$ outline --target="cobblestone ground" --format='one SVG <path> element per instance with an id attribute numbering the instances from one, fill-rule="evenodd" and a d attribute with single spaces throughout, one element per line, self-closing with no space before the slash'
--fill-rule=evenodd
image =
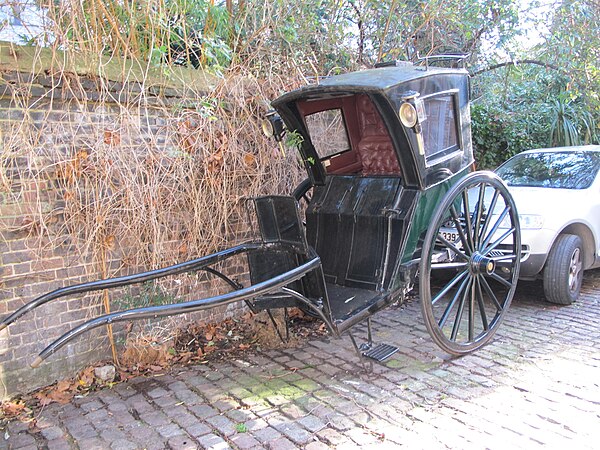
<path id="1" fill-rule="evenodd" d="M 139 378 L 90 395 L 63 406 L 51 405 L 41 412 L 38 421 L 40 432 L 30 433 L 25 425 L 12 422 L 0 444 L 0 448 L 97 449 L 158 449 L 233 448 L 308 449 L 372 447 L 441 448 L 599 448 L 600 432 L 600 270 L 588 272 L 580 301 L 569 307 L 557 307 L 541 301 L 541 285 L 522 283 L 506 320 L 492 343 L 475 354 L 453 359 L 437 349 L 424 329 L 417 300 L 402 309 L 390 309 L 374 317 L 375 340 L 399 345 L 400 351 L 384 365 L 375 364 L 371 373 L 361 365 L 348 338 L 310 341 L 298 348 L 249 354 L 232 361 L 199 365 L 154 378 Z"/>

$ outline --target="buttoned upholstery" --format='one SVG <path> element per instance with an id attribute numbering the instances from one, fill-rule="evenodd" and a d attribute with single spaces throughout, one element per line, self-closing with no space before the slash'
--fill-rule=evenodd
<path id="1" fill-rule="evenodd" d="M 390 138 L 386 128 L 381 119 L 380 115 L 367 95 L 363 95 L 357 98 L 357 108 L 360 127 L 360 131 L 361 139 L 358 145 L 358 150 L 362 164 L 362 175 L 366 176 L 373 175 L 398 175 L 401 173 L 398 161 Z"/>

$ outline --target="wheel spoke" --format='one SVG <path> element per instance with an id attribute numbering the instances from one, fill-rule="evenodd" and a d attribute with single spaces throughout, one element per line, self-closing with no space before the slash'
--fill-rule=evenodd
<path id="1" fill-rule="evenodd" d="M 486 316 L 483 294 L 481 287 L 480 279 L 479 275 L 476 279 L 477 291 L 478 295 L 477 298 L 481 317 L 484 330 L 487 331 L 489 328 L 489 324 L 487 318 L 487 314 Z"/>
<path id="2" fill-rule="evenodd" d="M 436 304 L 443 296 L 447 293 L 462 279 L 468 274 L 468 271 L 463 271 L 455 276 L 431 301 L 432 305 Z"/>
<path id="3" fill-rule="evenodd" d="M 475 276 L 471 283 L 470 289 L 469 310 L 468 334 L 468 342 L 472 342 L 474 337 L 474 333 L 475 311 L 475 299 L 476 295 L 475 284 L 477 278 Z"/>
<path id="4" fill-rule="evenodd" d="M 497 202 L 500 193 L 497 189 L 494 193 L 488 212 L 479 236 L 479 241 L 481 241 L 486 234 Z"/>
<path id="5" fill-rule="evenodd" d="M 463 205 L 464 209 L 463 212 L 465 219 L 465 223 L 468 241 L 473 252 L 475 249 L 473 235 L 475 231 L 472 227 L 471 215 L 470 210 L 468 196 L 468 190 L 464 190 L 462 194 L 463 200 Z"/>
<path id="6" fill-rule="evenodd" d="M 509 288 L 513 287 L 512 286 L 512 283 L 495 273 L 493 273 L 488 276 L 492 277 L 495 280 L 499 282 Z"/>
<path id="7" fill-rule="evenodd" d="M 504 241 L 508 236 L 514 233 L 516 229 L 514 228 L 515 227 L 511 228 L 501 235 L 501 237 L 497 239 L 494 243 L 485 248 L 481 253 L 484 255 L 488 254 Z"/>
<path id="8" fill-rule="evenodd" d="M 451 242 L 447 240 L 442 236 L 438 234 L 437 239 L 440 242 L 449 249 L 451 250 L 455 253 L 460 257 L 466 261 L 470 260 L 469 259 L 467 255 L 459 249 Z"/>
<path id="9" fill-rule="evenodd" d="M 512 254 L 514 255 L 510 255 L 500 256 L 502 257 L 490 258 L 496 263 L 496 267 L 499 268 L 513 270 L 517 256 L 517 255 Z"/>
<path id="10" fill-rule="evenodd" d="M 501 262 L 515 260 L 517 257 L 517 255 L 512 254 L 510 255 L 506 255 L 498 257 L 492 257 L 491 259 L 496 262 Z"/>
<path id="11" fill-rule="evenodd" d="M 459 218 L 457 213 L 453 205 L 450 206 L 450 211 L 452 218 L 464 248 L 470 254 L 472 253 L 472 249 L 469 245 Z"/>
<path id="12" fill-rule="evenodd" d="M 484 211 L 485 207 L 484 200 L 485 189 L 486 183 L 481 183 L 480 186 L 478 200 L 476 215 L 475 220 L 475 226 L 473 232 L 475 243 L 475 249 L 479 248 L 480 235 L 479 234 L 481 225 L 482 215 Z"/>
<path id="13" fill-rule="evenodd" d="M 459 288 L 455 294 L 453 298 L 448 304 L 443 314 L 438 323 L 439 328 L 442 329 L 444 326 L 449 316 L 452 309 L 453 308 L 469 280 L 467 277 L 461 284 Z"/>
<path id="14" fill-rule="evenodd" d="M 472 282 L 472 278 L 469 277 L 467 280 L 468 281 L 468 285 L 463 294 L 457 310 L 455 318 L 455 322 L 454 322 L 450 339 L 455 342 L 459 330 L 461 321 L 462 321 L 462 317 L 467 296 L 470 290 Z"/>
<path id="15" fill-rule="evenodd" d="M 481 277 L 480 279 L 482 283 L 484 289 L 491 299 L 498 312 L 502 311 L 503 308 L 499 302 L 496 296 L 489 285 L 485 277 Z"/>
<path id="16" fill-rule="evenodd" d="M 446 263 L 437 263 L 431 266 L 432 271 L 433 270 L 446 269 L 459 269 L 464 268 L 467 266 L 467 262 L 448 262 Z"/>
<path id="17" fill-rule="evenodd" d="M 481 245 L 481 247 L 486 248 L 493 236 L 496 232 L 504 218 L 509 211 L 509 207 L 505 207 L 503 211 L 500 215 L 500 216 L 494 224 L 492 228 L 485 239 Z"/>

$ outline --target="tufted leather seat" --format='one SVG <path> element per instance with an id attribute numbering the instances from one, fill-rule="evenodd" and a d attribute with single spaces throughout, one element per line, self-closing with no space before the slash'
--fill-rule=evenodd
<path id="1" fill-rule="evenodd" d="M 399 175 L 401 172 L 391 141 L 388 136 L 381 136 L 377 137 L 368 137 L 361 140 L 358 147 L 358 150 L 361 157 L 363 167 L 362 174 L 367 176 L 370 175 Z"/>
<path id="2" fill-rule="evenodd" d="M 373 175 L 398 175 L 401 173 L 398 161 L 390 138 L 386 128 L 382 121 L 380 116 L 370 99 L 365 95 L 361 95 L 357 100 L 357 108 L 360 127 L 360 131 L 361 139 L 358 145 L 358 150 L 362 164 L 362 175 L 366 176 Z"/>

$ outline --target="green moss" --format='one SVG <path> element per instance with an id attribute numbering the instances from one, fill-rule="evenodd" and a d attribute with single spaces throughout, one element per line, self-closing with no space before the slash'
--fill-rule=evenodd
<path id="1" fill-rule="evenodd" d="M 404 366 L 399 360 L 395 359 L 392 359 L 388 361 L 384 364 L 388 367 L 394 369 L 400 368 Z"/>
<path id="2" fill-rule="evenodd" d="M 306 392 L 312 392 L 318 390 L 320 387 L 320 385 L 311 380 L 307 379 L 301 379 L 293 382 L 294 385 L 300 389 Z"/>
<path id="3" fill-rule="evenodd" d="M 191 69 L 183 67 L 171 67 L 168 71 L 160 67 L 149 67 L 140 61 L 120 59 L 69 53 L 47 48 L 20 46 L 13 43 L 0 41 L 0 71 L 13 71 L 43 75 L 48 72 L 65 72 L 84 76 L 101 77 L 107 80 L 119 82 L 138 81 L 144 81 L 145 87 L 152 90 L 161 89 L 173 89 L 181 94 L 185 92 L 208 92 L 217 84 L 217 78 L 201 70 Z"/>
<path id="4" fill-rule="evenodd" d="M 290 399 L 294 399 L 299 397 L 305 394 L 306 393 L 302 390 L 296 387 L 291 385 L 287 385 L 287 386 L 277 391 L 278 393 L 286 398 Z"/>

